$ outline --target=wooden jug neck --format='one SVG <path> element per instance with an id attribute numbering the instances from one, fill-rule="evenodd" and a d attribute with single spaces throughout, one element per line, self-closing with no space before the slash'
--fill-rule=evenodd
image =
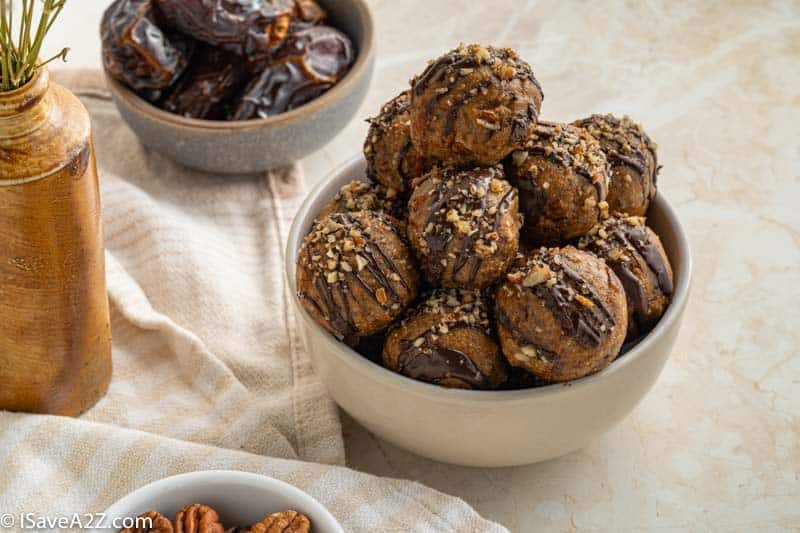
<path id="1" fill-rule="evenodd" d="M 88 112 L 75 95 L 51 80 L 48 70 L 43 67 L 25 86 L 13 91 L 0 93 L 0 187 L 17 186 L 37 181 L 53 175 L 72 162 L 86 149 L 90 141 L 91 127 Z"/>
<path id="2" fill-rule="evenodd" d="M 31 134 L 46 123 L 52 108 L 52 104 L 49 92 L 50 84 L 49 70 L 41 67 L 30 81 L 20 88 L 6 92 L 0 92 L 0 139 L 9 139 Z"/>

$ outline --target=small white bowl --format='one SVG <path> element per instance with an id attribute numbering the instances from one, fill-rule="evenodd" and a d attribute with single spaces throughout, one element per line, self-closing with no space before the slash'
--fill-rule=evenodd
<path id="1" fill-rule="evenodd" d="M 326 508 L 312 497 L 294 486 L 266 476 L 240 471 L 213 470 L 187 473 L 162 479 L 141 487 L 116 502 L 104 512 L 106 525 L 116 518 L 133 518 L 153 509 L 171 519 L 186 505 L 197 503 L 208 505 L 219 513 L 222 522 L 225 527 L 246 527 L 273 513 L 288 510 L 299 511 L 309 518 L 315 533 L 344 533 L 342 527 Z M 119 531 L 109 528 L 93 530 L 98 532 Z"/>
<path id="2" fill-rule="evenodd" d="M 592 439 L 607 431 L 631 412 L 656 381 L 673 347 L 688 298 L 691 274 L 691 259 L 688 241 L 674 211 L 659 192 L 648 213 L 648 223 L 661 238 L 674 270 L 675 290 L 671 304 L 654 329 L 641 341 L 601 372 L 578 380 L 531 389 L 504 391 L 477 391 L 449 389 L 410 379 L 379 366 L 338 341 L 315 322 L 301 305 L 296 294 L 296 261 L 298 250 L 320 208 L 346 183 L 354 179 L 365 179 L 365 161 L 359 157 L 333 173 L 315 187 L 299 210 L 288 237 L 285 267 L 295 309 L 300 317 L 299 329 L 315 369 L 335 401 L 356 420 L 376 435 L 420 455 L 444 462 L 470 466 L 490 467 L 529 464 L 558 457 L 582 448 Z"/>

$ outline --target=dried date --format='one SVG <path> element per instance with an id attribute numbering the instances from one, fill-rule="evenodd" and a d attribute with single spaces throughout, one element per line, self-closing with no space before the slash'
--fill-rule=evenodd
<path id="1" fill-rule="evenodd" d="M 354 56 L 352 44 L 344 34 L 333 28 L 325 26 L 309 26 L 305 24 L 298 24 L 293 26 L 285 42 L 275 55 L 275 60 L 250 82 L 235 103 L 233 112 L 230 117 L 233 120 L 244 120 L 254 118 L 265 118 L 294 109 L 321 95 L 342 78 L 350 68 Z"/>
<path id="2" fill-rule="evenodd" d="M 306 23 L 317 25 L 324 24 L 327 18 L 327 15 L 323 8 L 314 0 L 295 0 L 294 13 L 295 20 Z"/>
<path id="3" fill-rule="evenodd" d="M 191 118 L 215 120 L 225 119 L 226 113 L 225 106 L 249 79 L 247 72 L 241 58 L 221 50 L 205 45 L 198 48 L 193 63 L 163 102 L 162 107 L 167 111 Z"/>
<path id="4" fill-rule="evenodd" d="M 287 34 L 295 8 L 293 0 L 155 0 L 166 21 L 174 28 L 199 40 L 253 60 L 262 57 L 269 57 L 274 50 L 280 46 Z"/>
<path id="5" fill-rule="evenodd" d="M 150 0 L 117 0 L 107 8 L 102 18 L 101 29 L 103 63 L 107 71 L 115 78 L 123 82 L 134 90 L 145 94 L 148 99 L 156 98 L 160 91 L 172 85 L 185 69 L 188 63 L 192 47 L 191 40 L 180 34 L 163 32 L 156 23 L 157 14 Z"/>

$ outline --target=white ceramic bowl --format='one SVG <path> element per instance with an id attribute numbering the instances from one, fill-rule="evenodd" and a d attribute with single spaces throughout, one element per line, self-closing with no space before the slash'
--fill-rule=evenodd
<path id="1" fill-rule="evenodd" d="M 118 501 L 104 512 L 106 525 L 114 518 L 136 517 L 145 512 L 155 510 L 172 519 L 184 506 L 195 503 L 207 504 L 218 512 L 225 527 L 241 526 L 246 527 L 272 513 L 288 510 L 295 510 L 309 516 L 314 533 L 344 533 L 342 528 L 328 510 L 311 496 L 297 488 L 276 479 L 256 474 L 238 471 L 213 470 L 187 473 L 165 478 L 141 487 Z M 98 532 L 119 531 L 110 528 L 93 530 Z"/>
<path id="2" fill-rule="evenodd" d="M 298 249 L 316 214 L 341 186 L 353 179 L 364 179 L 365 161 L 360 157 L 334 172 L 313 189 L 299 211 L 289 234 L 285 266 L 294 306 L 299 316 L 300 332 L 317 373 L 336 402 L 355 419 L 373 433 L 403 448 L 438 461 L 471 466 L 507 466 L 533 463 L 561 456 L 584 447 L 590 440 L 608 430 L 631 412 L 657 380 L 674 344 L 688 298 L 691 274 L 691 260 L 688 242 L 674 211 L 660 193 L 651 206 L 647 222 L 660 236 L 674 269 L 675 291 L 670 306 L 655 328 L 636 345 L 601 372 L 575 381 L 532 389 L 505 391 L 475 391 L 448 389 L 410 379 L 379 366 L 338 341 L 315 322 L 302 307 L 296 295 L 295 269 Z"/>

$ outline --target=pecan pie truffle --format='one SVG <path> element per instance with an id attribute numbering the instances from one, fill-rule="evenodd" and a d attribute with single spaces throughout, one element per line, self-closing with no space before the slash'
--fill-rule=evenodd
<path id="1" fill-rule="evenodd" d="M 608 160 L 610 168 L 610 182 L 607 200 L 610 210 L 641 216 L 645 215 L 651 201 L 655 196 L 659 167 L 657 162 L 656 145 L 639 125 L 626 116 L 621 119 L 608 115 L 593 115 L 587 118 L 575 121 L 574 124 L 585 129 L 598 140 Z"/>
<path id="2" fill-rule="evenodd" d="M 620 280 L 627 296 L 628 317 L 628 339 L 632 339 L 647 332 L 663 314 L 670 301 L 673 290 L 673 272 L 659 237 L 645 224 L 645 219 L 641 217 L 618 215 L 606 220 L 593 229 L 591 233 L 580 240 L 577 246 L 588 250 L 603 258 Z"/>
<path id="3" fill-rule="evenodd" d="M 561 248 L 542 248 L 526 256 L 519 256 L 509 273 L 506 280 L 497 290 L 495 306 L 498 334 L 504 355 L 511 365 L 523 368 L 540 378 L 550 382 L 561 382 L 576 379 L 598 371 L 607 366 L 618 354 L 625 338 L 627 323 L 627 310 L 624 290 L 616 276 L 603 261 L 590 253 L 568 246 Z"/>
<path id="4" fill-rule="evenodd" d="M 389 332 L 384 348 L 383 357 L 385 367 L 411 378 L 453 388 L 480 389 L 495 389 L 506 381 L 507 373 L 499 348 L 493 337 L 488 314 L 488 303 L 478 290 L 440 289 L 435 291 L 417 307 L 411 310 L 403 320 Z"/>
<path id="5" fill-rule="evenodd" d="M 481 168 L 463 171 L 448 167 L 443 169 L 435 168 L 416 187 L 409 201 L 408 236 L 412 246 L 420 261 L 422 273 L 427 281 L 435 286 L 471 288 L 482 288 L 491 284 L 503 275 L 517 252 L 521 222 L 518 212 L 517 191 L 506 181 L 501 167 Z"/>
<path id="6" fill-rule="evenodd" d="M 511 49 L 488 47 L 476 44 L 467 46 L 462 45 L 433 61 L 421 75 L 413 81 L 411 108 L 411 134 L 414 144 L 421 153 L 449 164 L 489 166 L 498 163 L 514 149 L 522 147 L 537 120 L 543 96 L 542 90 L 529 65 Z"/>
<path id="7" fill-rule="evenodd" d="M 342 212 L 371 211 L 383 212 L 401 221 L 405 221 L 405 205 L 399 198 L 397 190 L 378 184 L 366 181 L 354 180 L 342 187 L 327 205 L 323 207 L 316 219 L 321 219 L 332 213 Z"/>
<path id="8" fill-rule="evenodd" d="M 305 238 L 298 255 L 297 272 L 298 295 L 303 306 L 320 325 L 339 337 L 366 336 L 383 329 L 402 313 L 416 296 L 417 276 L 409 250 L 390 217 L 383 213 L 362 210 L 361 212 L 333 213 L 317 221 L 312 230 Z"/>
<path id="9" fill-rule="evenodd" d="M 520 197 L 520 210 L 524 217 L 523 235 L 527 243 L 536 245 L 554 243 L 586 234 L 608 211 L 606 200 L 609 183 L 607 161 L 598 142 L 583 129 L 569 125 L 539 121 L 523 150 L 514 151 L 509 161 L 509 181 L 518 188 Z"/>
<path id="10" fill-rule="evenodd" d="M 385 104 L 382 108 L 378 116 L 369 120 L 370 125 L 363 150 L 367 165 L 367 173 L 369 177 L 389 187 L 402 191 L 409 189 L 411 181 L 423 174 L 425 167 L 424 158 L 412 143 L 410 133 L 410 91 L 407 90 Z"/>

